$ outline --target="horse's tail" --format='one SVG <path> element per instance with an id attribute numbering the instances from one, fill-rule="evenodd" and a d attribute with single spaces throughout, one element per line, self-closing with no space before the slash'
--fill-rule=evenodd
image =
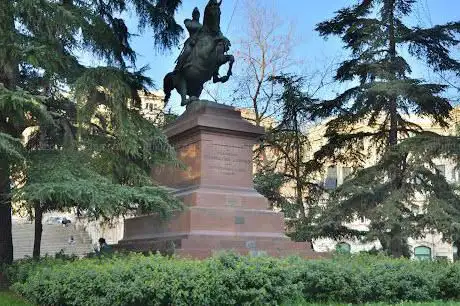
<path id="1" fill-rule="evenodd" d="M 175 85 L 175 72 L 170 72 L 164 77 L 163 84 L 163 90 L 165 94 L 165 104 L 168 102 L 171 96 L 171 91 L 174 89 Z"/>

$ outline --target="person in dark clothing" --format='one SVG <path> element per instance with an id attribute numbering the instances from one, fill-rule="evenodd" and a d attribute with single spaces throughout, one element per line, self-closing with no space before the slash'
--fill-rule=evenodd
<path id="1" fill-rule="evenodd" d="M 110 253 L 111 251 L 111 247 L 107 244 L 105 239 L 101 237 L 98 241 L 99 243 L 99 252 L 97 253 Z"/>

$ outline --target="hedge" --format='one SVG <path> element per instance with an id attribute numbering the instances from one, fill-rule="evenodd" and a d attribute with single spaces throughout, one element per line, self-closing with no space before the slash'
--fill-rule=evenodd
<path id="1" fill-rule="evenodd" d="M 19 262 L 8 268 L 6 272 L 13 284 L 11 289 L 32 302 L 41 305 L 277 305 L 287 301 L 304 300 L 308 302 L 337 302 L 348 303 L 418 301 L 460 300 L 460 264 L 444 262 L 413 261 L 366 255 L 336 257 L 332 259 L 312 260 L 305 260 L 298 258 L 276 259 L 268 257 L 245 257 L 229 253 L 225 253 L 203 261 L 163 257 L 159 255 L 144 256 L 140 254 L 116 255 L 109 258 L 97 258 L 77 260 L 55 259 L 46 258 L 40 262 L 28 261 Z"/>

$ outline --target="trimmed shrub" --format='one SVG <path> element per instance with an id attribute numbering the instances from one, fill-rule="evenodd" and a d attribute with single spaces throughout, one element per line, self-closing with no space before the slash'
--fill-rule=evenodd
<path id="1" fill-rule="evenodd" d="M 341 257 L 328 261 L 317 262 L 313 261 L 306 261 L 303 274 L 304 284 L 303 295 L 307 300 L 338 301 L 349 303 L 358 303 L 383 301 L 387 302 L 408 301 L 429 301 L 440 297 L 439 281 L 448 264 L 428 262 L 413 262 L 403 259 L 389 259 L 382 256 L 358 256 L 353 258 L 347 257 Z"/>
<path id="2" fill-rule="evenodd" d="M 451 299 L 460 300 L 460 264 L 455 264 L 453 265 L 449 265 L 443 272 L 439 277 L 440 278 L 439 283 L 440 296 L 444 299 Z"/>
<path id="3" fill-rule="evenodd" d="M 460 265 L 444 262 L 416 262 L 403 259 L 392 259 L 381 256 L 360 255 L 354 256 L 339 256 L 332 259 L 314 260 L 305 260 L 298 258 L 277 259 L 268 257 L 246 257 L 228 253 L 224 253 L 203 261 L 163 257 L 159 255 L 144 256 L 140 254 L 132 254 L 124 256 L 117 255 L 107 258 L 96 258 L 76 260 L 46 258 L 41 262 L 29 261 L 19 262 L 8 268 L 7 273 L 14 284 L 11 288 L 32 302 L 41 305 L 277 305 L 289 301 L 360 303 L 370 302 L 431 301 L 453 299 L 460 299 Z"/>
<path id="4" fill-rule="evenodd" d="M 206 261 L 204 264 L 206 268 L 213 276 L 213 294 L 212 305 L 245 305 L 249 304 L 266 305 L 278 305 L 282 302 L 300 297 L 302 286 L 299 276 L 301 271 L 296 269 L 296 265 L 287 260 L 283 260 L 267 257 L 243 257 L 233 254 L 223 254 Z"/>

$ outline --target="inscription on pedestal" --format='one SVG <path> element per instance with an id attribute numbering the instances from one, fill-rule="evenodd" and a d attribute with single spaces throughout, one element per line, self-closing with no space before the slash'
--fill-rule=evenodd
<path id="1" fill-rule="evenodd" d="M 244 146 L 237 146 L 227 145 L 223 144 L 211 143 L 209 149 L 209 153 L 205 154 L 204 158 L 210 163 L 209 169 L 216 172 L 220 175 L 233 176 L 242 173 L 247 173 L 250 169 L 251 163 L 252 163 L 250 155 L 246 157 L 245 155 L 248 155 Z"/>

